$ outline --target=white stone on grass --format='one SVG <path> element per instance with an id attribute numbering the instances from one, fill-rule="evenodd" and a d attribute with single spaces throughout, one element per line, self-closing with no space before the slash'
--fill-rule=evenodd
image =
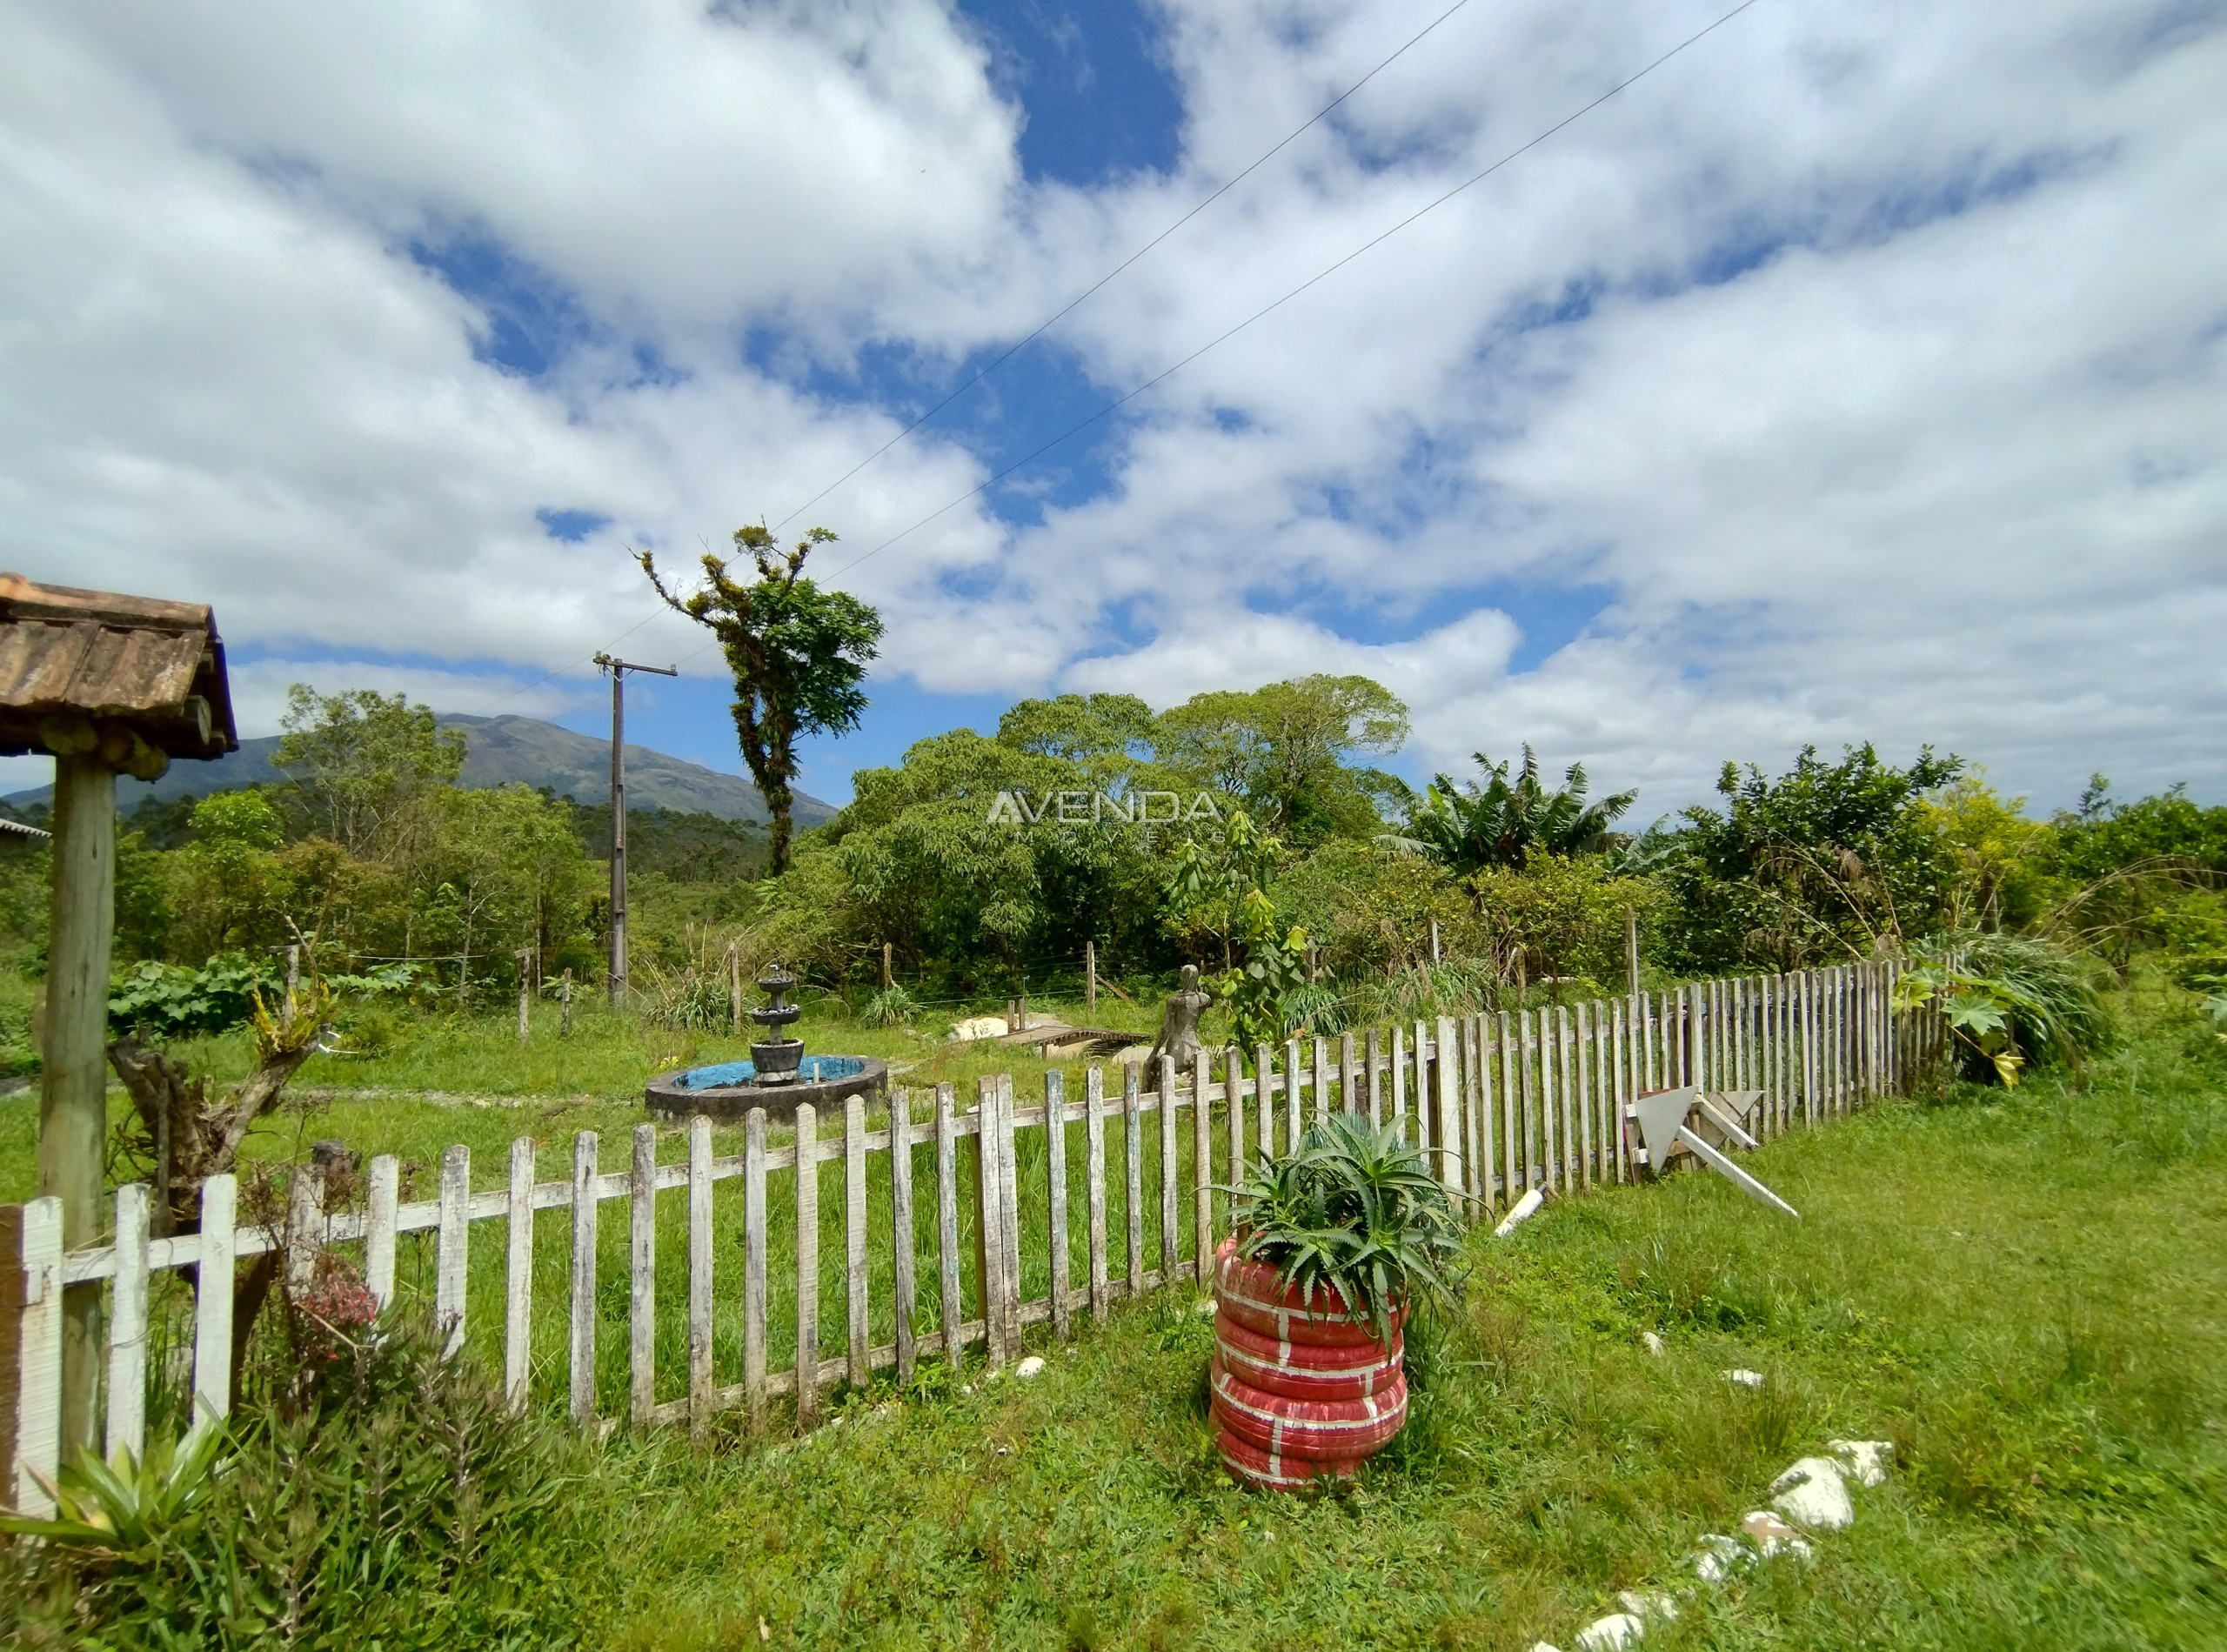
<path id="1" fill-rule="evenodd" d="M 1646 1627 L 1642 1618 L 1631 1613 L 1615 1613 L 1599 1618 L 1578 1632 L 1575 1643 L 1581 1652 L 1620 1652 L 1643 1638 Z"/>
<path id="2" fill-rule="evenodd" d="M 1669 1595 L 1659 1590 L 1640 1591 L 1626 1590 L 1618 1593 L 1618 1602 L 1626 1611 L 1639 1615 L 1642 1619 L 1658 1618 L 1666 1621 L 1674 1621 L 1680 1615 L 1676 1603 Z"/>
<path id="3" fill-rule="evenodd" d="M 1812 1531 L 1842 1530 L 1853 1523 L 1854 1508 L 1846 1484 L 1842 1465 L 1835 1458 L 1806 1457 L 1793 1464 L 1772 1482 L 1772 1507 L 1797 1524 Z"/>
<path id="4" fill-rule="evenodd" d="M 1725 1381 L 1753 1389 L 1759 1389 L 1765 1386 L 1766 1379 L 1762 1374 L 1745 1368 L 1731 1368 L 1720 1373 Z"/>
<path id="5" fill-rule="evenodd" d="M 1195 1303 L 1193 1311 L 1195 1316 L 1205 1318 L 1212 1317 L 1217 1313 L 1217 1303 L 1214 1298 L 1205 1298 Z"/>
<path id="6" fill-rule="evenodd" d="M 1659 1359 L 1665 1356 L 1666 1348 L 1662 1336 L 1650 1330 L 1641 1333 L 1641 1340 L 1649 1354 Z"/>
<path id="7" fill-rule="evenodd" d="M 1005 1016 L 983 1015 L 953 1023 L 952 1038 L 958 1041 L 972 1041 L 1004 1036 L 1010 1029 Z"/>
<path id="8" fill-rule="evenodd" d="M 1700 1547 L 1691 1559 L 1696 1574 L 1703 1583 L 1722 1584 L 1756 1563 L 1756 1551 L 1736 1540 L 1721 1534 L 1707 1534 L 1699 1540 Z"/>
<path id="9" fill-rule="evenodd" d="M 1028 1380 L 1038 1376 L 1045 1370 L 1047 1362 L 1041 1355 L 1030 1355 L 1020 1361 L 1014 1368 L 1014 1374 L 1017 1379 Z"/>
<path id="10" fill-rule="evenodd" d="M 1776 1514 L 1768 1510 L 1756 1510 L 1745 1515 L 1741 1523 L 1742 1533 L 1762 1559 L 1768 1561 L 1784 1554 L 1803 1560 L 1812 1557 L 1812 1548 L 1798 1530 Z"/>
<path id="11" fill-rule="evenodd" d="M 1859 1484 L 1868 1488 L 1879 1486 L 1886 1481 L 1894 1449 L 1892 1442 L 1883 1441 L 1851 1441 L 1836 1439 L 1828 1441 L 1828 1450 L 1846 1464 L 1848 1472 Z"/>

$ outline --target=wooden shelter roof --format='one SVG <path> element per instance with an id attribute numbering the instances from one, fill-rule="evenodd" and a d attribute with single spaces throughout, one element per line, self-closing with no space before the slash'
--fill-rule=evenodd
<path id="1" fill-rule="evenodd" d="M 123 726 L 168 756 L 211 759 L 238 747 L 222 642 L 209 606 L 37 584 L 15 573 L 0 573 L 0 755 L 46 751 L 40 727 L 51 718 L 72 716 Z"/>

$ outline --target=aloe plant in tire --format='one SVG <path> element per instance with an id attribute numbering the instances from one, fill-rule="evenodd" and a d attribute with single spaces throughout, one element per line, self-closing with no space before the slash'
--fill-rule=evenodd
<path id="1" fill-rule="evenodd" d="M 1461 1243 L 1451 1195 L 1397 1126 L 1374 1127 L 1358 1116 L 1340 1114 L 1308 1132 L 1288 1154 L 1261 1157 L 1250 1177 L 1234 1189 L 1234 1231 L 1216 1253 L 1217 1347 L 1212 1370 L 1213 1406 L 1224 1464 L 1241 1480 L 1279 1489 L 1298 1489 L 1326 1477 L 1349 1474 L 1396 1435 L 1408 1415 L 1402 1327 L 1410 1310 L 1450 1299 L 1449 1267 Z"/>

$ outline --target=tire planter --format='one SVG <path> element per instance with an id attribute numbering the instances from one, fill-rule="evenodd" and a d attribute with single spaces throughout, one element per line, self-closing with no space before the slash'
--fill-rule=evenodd
<path id="1" fill-rule="evenodd" d="M 1408 1417 L 1401 1314 L 1394 1321 L 1388 1347 L 1378 1344 L 1368 1328 L 1347 1320 L 1341 1298 L 1319 1288 L 1312 1303 L 1280 1284 L 1274 1267 L 1237 1258 L 1234 1240 L 1225 1240 L 1216 1253 L 1217 1347 L 1212 1366 L 1212 1407 L 1225 1466 L 1241 1481 L 1285 1490 L 1302 1488 L 1326 1475 L 1349 1475 L 1397 1435 Z"/>

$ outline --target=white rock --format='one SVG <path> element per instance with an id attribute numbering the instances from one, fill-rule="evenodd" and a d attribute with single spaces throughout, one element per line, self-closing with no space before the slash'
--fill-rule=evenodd
<path id="1" fill-rule="evenodd" d="M 1758 1389 L 1765 1386 L 1766 1379 L 1762 1374 L 1744 1368 L 1731 1368 L 1720 1373 L 1725 1381 L 1753 1389 Z"/>
<path id="2" fill-rule="evenodd" d="M 1560 1649 L 1555 1647 L 1549 1643 L 1540 1642 L 1534 1644 L 1528 1652 L 1560 1652 Z"/>
<path id="3" fill-rule="evenodd" d="M 1853 1523 L 1854 1510 L 1841 1463 L 1835 1458 L 1809 1457 L 1797 1461 L 1772 1482 L 1772 1507 L 1797 1524 L 1812 1531 L 1841 1530 Z"/>
<path id="4" fill-rule="evenodd" d="M 1806 1539 L 1776 1514 L 1768 1510 L 1750 1511 L 1741 1522 L 1741 1531 L 1762 1560 L 1771 1560 L 1783 1553 L 1805 1561 L 1814 1553 Z"/>
<path id="5" fill-rule="evenodd" d="M 1887 1478 L 1894 1448 L 1891 1441 L 1836 1440 L 1828 1441 L 1828 1449 L 1847 1465 L 1849 1474 L 1860 1484 L 1868 1488 L 1880 1486 Z"/>
<path id="6" fill-rule="evenodd" d="M 1708 1534 L 1699 1540 L 1700 1547 L 1692 1558 L 1694 1568 L 1702 1582 L 1711 1584 L 1721 1584 L 1755 1563 L 1756 1552 L 1735 1539 L 1719 1534 Z"/>
<path id="7" fill-rule="evenodd" d="M 1533 1188 L 1523 1194 L 1495 1230 L 1494 1238 L 1507 1237 L 1516 1227 L 1536 1214 L 1544 1203 L 1545 1195 L 1541 1188 Z"/>
<path id="8" fill-rule="evenodd" d="M 1678 1608 L 1670 1596 L 1661 1591 L 1643 1591 L 1624 1590 L 1618 1595 L 1618 1603 L 1628 1612 L 1637 1615 L 1642 1619 L 1657 1618 L 1666 1621 L 1675 1621 L 1679 1615 Z"/>
<path id="9" fill-rule="evenodd" d="M 1040 1374 L 1046 1368 L 1047 1361 L 1040 1355 L 1030 1355 L 1020 1361 L 1014 1368 L 1014 1375 L 1020 1380 L 1030 1380 Z"/>
<path id="10" fill-rule="evenodd" d="M 1213 1298 L 1207 1298 L 1200 1301 L 1195 1304 L 1193 1311 L 1195 1316 L 1205 1318 L 1214 1317 L 1217 1311 L 1217 1303 Z"/>
<path id="11" fill-rule="evenodd" d="M 1003 1036 L 1009 1029 L 1004 1016 L 983 1015 L 953 1023 L 952 1037 L 958 1041 L 971 1041 Z"/>
<path id="12" fill-rule="evenodd" d="M 1644 1347 L 1649 1354 L 1656 1358 L 1665 1357 L 1666 1348 L 1663 1338 L 1655 1331 L 1642 1331 L 1641 1339 Z"/>
<path id="13" fill-rule="evenodd" d="M 1642 1618 L 1629 1613 L 1615 1613 L 1599 1618 L 1578 1632 L 1575 1642 L 1580 1652 L 1619 1652 L 1644 1638 L 1645 1626 Z"/>

